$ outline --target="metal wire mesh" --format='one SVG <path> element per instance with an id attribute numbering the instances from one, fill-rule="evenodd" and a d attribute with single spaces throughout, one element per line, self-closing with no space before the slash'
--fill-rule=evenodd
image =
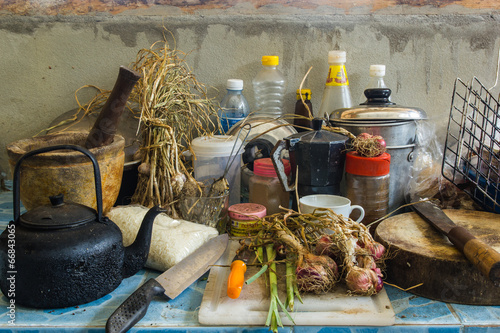
<path id="1" fill-rule="evenodd" d="M 500 177 L 499 173 L 500 157 L 500 104 L 481 83 L 475 76 L 471 83 L 467 84 L 458 78 L 455 83 L 445 144 L 442 172 L 443 176 L 451 182 L 461 188 L 486 210 L 500 213 Z"/>

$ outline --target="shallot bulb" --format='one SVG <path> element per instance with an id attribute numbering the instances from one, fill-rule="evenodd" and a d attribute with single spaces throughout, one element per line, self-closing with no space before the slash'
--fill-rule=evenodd
<path id="1" fill-rule="evenodd" d="M 336 260 L 340 253 L 340 251 L 337 244 L 335 244 L 330 236 L 331 235 L 322 235 L 317 242 L 314 251 L 315 254 L 322 256 L 322 255 L 327 256 L 335 260 Z"/>
<path id="2" fill-rule="evenodd" d="M 385 253 L 385 247 L 381 244 L 377 242 L 375 242 L 372 244 L 371 253 L 375 260 L 380 260 L 383 256 Z"/>
<path id="3" fill-rule="evenodd" d="M 358 255 L 356 258 L 357 263 L 360 268 L 368 268 L 373 270 L 378 269 L 376 265 L 375 261 L 373 257 L 369 255 Z"/>
<path id="4" fill-rule="evenodd" d="M 368 253 L 372 255 L 375 260 L 380 260 L 383 256 L 385 252 L 385 247 L 381 244 L 378 242 L 371 240 L 365 240 L 365 243 L 358 241 L 357 245 L 361 248 L 365 249 Z"/>
<path id="5" fill-rule="evenodd" d="M 184 174 L 179 172 L 174 175 L 173 176 L 171 179 L 171 185 L 173 190 L 176 194 L 180 193 L 185 184 L 187 179 L 185 175 Z"/>
<path id="6" fill-rule="evenodd" d="M 304 292 L 323 293 L 329 291 L 337 281 L 338 277 L 338 269 L 335 261 L 327 256 L 319 256 L 312 254 L 308 254 L 304 256 L 304 260 L 301 265 L 296 268 L 296 279 L 299 290 Z"/>
<path id="7" fill-rule="evenodd" d="M 356 266 L 351 266 L 348 271 L 346 277 L 346 284 L 349 290 L 354 293 L 357 294 L 369 296 L 375 294 L 382 289 L 382 280 L 374 270 L 367 268 L 363 268 Z"/>
<path id="8" fill-rule="evenodd" d="M 148 176 L 150 175 L 150 164 L 148 163 L 142 162 L 138 167 L 138 172 L 143 175 Z"/>
<path id="9" fill-rule="evenodd" d="M 382 154 L 386 151 L 386 143 L 383 137 L 378 135 L 373 135 L 366 133 L 361 133 L 353 140 L 352 145 L 355 151 L 360 155 L 366 157 L 374 157 L 378 156 Z"/>

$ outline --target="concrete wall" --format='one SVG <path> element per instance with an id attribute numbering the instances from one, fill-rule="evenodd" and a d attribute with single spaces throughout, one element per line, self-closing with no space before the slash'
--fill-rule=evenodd
<path id="1" fill-rule="evenodd" d="M 347 69 L 354 101 L 358 102 L 367 81 L 369 64 L 380 63 L 387 65 L 386 83 L 393 89 L 393 101 L 406 106 L 416 106 L 425 110 L 438 127 L 438 136 L 441 141 L 446 128 L 455 77 L 468 80 L 475 74 L 488 88 L 494 84 L 500 43 L 500 5 L 495 1 L 383 1 L 379 0 L 347 1 L 202 1 L 111 1 L 107 0 L 77 1 L 7 1 L 0 4 L 0 72 L 2 92 L 0 96 L 0 121 L 2 132 L 0 136 L 0 170 L 9 173 L 4 146 L 15 140 L 32 136 L 49 125 L 57 116 L 77 107 L 74 95 L 78 88 L 88 84 L 111 89 L 120 65 L 127 65 L 134 60 L 138 51 L 161 39 L 166 28 L 173 34 L 168 38 L 172 45 L 187 53 L 187 62 L 200 81 L 219 90 L 218 98 L 222 98 L 226 78 L 242 78 L 245 84 L 244 92 L 252 106 L 254 101 L 250 84 L 253 77 L 260 68 L 260 57 L 266 54 L 280 55 L 280 68 L 288 78 L 287 109 L 293 111 L 295 92 L 309 67 L 313 68 L 304 86 L 313 90 L 313 107 L 318 109 L 328 68 L 327 55 L 330 49 L 343 49 L 347 51 Z M 84 103 L 90 94 L 82 93 L 81 99 Z"/>

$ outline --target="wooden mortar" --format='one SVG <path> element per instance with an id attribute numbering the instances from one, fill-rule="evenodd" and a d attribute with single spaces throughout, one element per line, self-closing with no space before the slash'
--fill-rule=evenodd
<path id="1" fill-rule="evenodd" d="M 50 204 L 49 197 L 60 193 L 64 194 L 65 201 L 71 201 L 96 209 L 96 202 L 93 170 L 91 161 L 81 152 L 59 150 L 30 157 L 22 162 L 20 183 L 21 189 L 20 194 L 21 202 L 28 211 L 40 205 Z M 124 147 L 125 141 L 122 136 L 115 135 L 112 143 L 101 147 L 88 149 L 98 160 L 102 180 L 103 210 L 106 214 L 114 204 L 118 196 L 122 179 L 124 164 Z M 10 167 L 12 171 L 21 156 L 32 150 L 44 147 L 62 144 L 71 144 L 83 146 L 88 136 L 88 132 L 66 132 L 15 141 L 7 146 Z"/>

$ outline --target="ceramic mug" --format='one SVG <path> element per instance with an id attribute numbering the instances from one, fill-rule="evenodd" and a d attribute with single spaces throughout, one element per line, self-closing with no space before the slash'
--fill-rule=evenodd
<path id="1" fill-rule="evenodd" d="M 312 195 L 305 196 L 299 199 L 299 206 L 302 213 L 311 214 L 316 208 L 325 208 L 332 209 L 336 213 L 344 216 L 348 218 L 353 210 L 359 210 L 360 215 L 356 222 L 361 222 L 365 215 L 363 207 L 356 205 L 351 205 L 351 201 L 348 198 L 336 195 L 322 194 L 316 194 Z"/>

